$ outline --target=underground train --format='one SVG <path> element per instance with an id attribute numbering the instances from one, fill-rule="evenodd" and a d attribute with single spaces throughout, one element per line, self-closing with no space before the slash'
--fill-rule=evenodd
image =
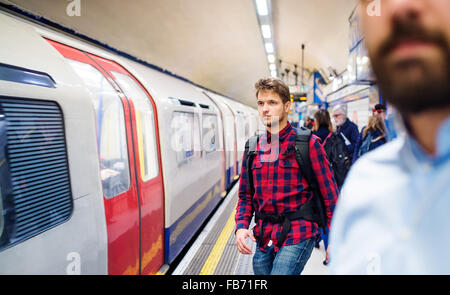
<path id="1" fill-rule="evenodd" d="M 0 274 L 162 274 L 180 253 L 233 184 L 238 178 L 245 140 L 262 128 L 255 109 L 135 60 L 6 12 L 0 13 L 0 198 Z"/>

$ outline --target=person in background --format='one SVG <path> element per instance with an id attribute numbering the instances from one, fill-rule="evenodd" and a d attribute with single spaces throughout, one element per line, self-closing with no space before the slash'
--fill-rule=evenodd
<path id="1" fill-rule="evenodd" d="M 375 116 L 377 115 L 381 117 L 384 122 L 386 119 L 386 106 L 383 104 L 376 104 L 372 110 L 372 115 Z"/>
<path id="2" fill-rule="evenodd" d="M 329 160 L 339 189 L 342 187 L 346 176 L 351 165 L 351 155 L 350 155 L 342 137 L 335 133 L 331 121 L 328 111 L 321 109 L 314 114 L 314 117 L 316 124 L 313 129 L 313 134 L 319 137 Z"/>
<path id="3" fill-rule="evenodd" d="M 334 120 L 337 127 L 336 130 L 343 138 L 347 147 L 349 154 L 353 155 L 355 148 L 359 135 L 359 131 L 357 125 L 352 122 L 347 118 L 346 111 L 344 105 L 338 105 L 333 108 L 332 116 Z"/>
<path id="4" fill-rule="evenodd" d="M 304 127 L 305 127 L 311 130 L 313 128 L 314 124 L 314 123 L 313 119 L 309 116 L 308 115 L 305 119 Z"/>
<path id="5" fill-rule="evenodd" d="M 389 115 L 387 115 L 386 110 L 386 105 L 384 104 L 376 104 L 372 111 L 372 115 L 377 115 L 381 116 L 384 122 L 386 129 L 386 141 L 390 141 L 396 138 L 397 136 L 396 130 L 394 125 L 395 117 L 394 119 L 395 114 L 396 113 L 391 111 Z"/>
<path id="6" fill-rule="evenodd" d="M 350 167 L 350 158 L 344 141 L 341 136 L 337 135 L 334 131 L 330 116 L 328 111 L 324 109 L 319 109 L 314 115 L 315 126 L 313 128 L 313 134 L 317 136 L 321 139 L 321 144 L 325 151 L 332 168 L 332 169 L 339 191 L 343 183 Z M 329 261 L 328 248 L 328 231 L 324 232 L 322 231 L 321 237 L 324 243 L 326 254 L 326 258 L 323 263 L 327 265 Z M 320 248 L 318 241 L 316 244 L 316 248 Z"/>
<path id="7" fill-rule="evenodd" d="M 322 116 L 318 115 L 318 113 L 322 110 L 318 110 L 314 115 L 314 118 L 316 123 L 314 127 L 313 129 L 312 127 L 313 134 L 319 137 L 321 141 L 322 146 L 324 146 L 323 142 L 324 143 L 329 135 L 333 132 L 333 127 L 330 119 L 328 123 L 324 117 L 323 122 L 322 121 Z M 321 231 L 321 235 L 320 239 L 317 240 L 315 244 L 315 248 L 320 249 L 320 241 L 323 240 L 326 253 L 326 256 L 324 261 L 323 262 L 324 266 L 328 264 L 328 233 L 324 233 L 322 229 Z M 329 115 L 328 113 L 328 117 L 329 119 Z"/>
<path id="8" fill-rule="evenodd" d="M 328 136 L 334 132 L 334 129 L 328 111 L 324 110 L 325 109 L 321 109 L 317 111 L 316 111 L 314 115 L 314 119 L 316 123 L 313 129 L 312 130 L 314 135 L 318 136 L 321 140 L 322 144 L 326 140 Z"/>
<path id="9" fill-rule="evenodd" d="M 386 110 L 386 106 L 383 104 L 379 104 L 375 105 L 372 111 L 372 115 L 376 115 L 381 116 L 385 126 L 386 136 L 386 141 L 390 141 L 396 138 L 396 134 L 395 129 L 393 125 L 393 120 L 389 120 L 387 117 Z"/>
<path id="10" fill-rule="evenodd" d="M 405 130 L 398 130 L 398 137 L 359 159 L 352 167 L 341 191 L 332 222 L 330 237 L 330 274 L 441 274 L 450 275 L 450 255 L 446 255 L 450 246 L 449 228 L 450 188 L 449 184 L 450 166 L 450 0 L 427 0 L 407 1 L 387 0 L 381 1 L 381 14 L 372 17 L 367 13 L 373 5 L 373 1 L 360 0 L 357 8 L 361 27 L 373 70 L 384 99 L 397 110 Z"/>
<path id="11" fill-rule="evenodd" d="M 353 158 L 354 163 L 359 157 L 368 152 L 371 151 L 387 142 L 386 137 L 386 131 L 384 123 L 383 117 L 378 115 L 374 115 L 369 118 L 368 124 L 361 133 L 362 138 L 361 143 L 355 151 Z"/>
<path id="12" fill-rule="evenodd" d="M 376 130 L 379 130 L 384 136 L 380 138 L 377 144 L 373 144 L 365 145 L 361 150 L 361 146 L 363 143 L 364 139 L 367 139 L 367 134 L 366 130 L 367 126 L 363 127 L 358 137 L 358 139 L 355 145 L 355 150 L 354 150 L 352 162 L 355 163 L 356 161 L 362 154 L 359 154 L 360 152 L 365 153 L 375 148 L 382 144 L 387 142 L 389 137 L 389 133 L 386 126 L 387 121 L 386 118 L 386 108 L 384 104 L 376 104 L 372 110 L 372 116 L 368 118 L 370 123 L 370 118 L 378 117 L 381 119 L 377 123 L 378 126 Z M 372 129 L 370 133 L 370 137 L 371 137 L 369 141 L 375 139 L 380 136 L 376 134 L 371 134 L 375 131 L 374 127 L 375 121 L 373 118 L 372 123 Z M 374 137 L 372 136 L 377 135 Z"/>

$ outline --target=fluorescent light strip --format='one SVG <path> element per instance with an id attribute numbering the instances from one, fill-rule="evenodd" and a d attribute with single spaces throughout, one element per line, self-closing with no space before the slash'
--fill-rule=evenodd
<path id="1" fill-rule="evenodd" d="M 272 43 L 268 42 L 269 43 L 265 43 L 265 48 L 267 53 L 272 53 L 274 52 L 274 48 Z"/>
<path id="2" fill-rule="evenodd" d="M 270 25 L 262 25 L 261 28 L 262 34 L 265 39 L 268 39 L 272 37 L 271 30 L 271 29 Z"/>
<path id="3" fill-rule="evenodd" d="M 264 16 L 268 15 L 268 9 L 266 0 L 256 0 L 256 4 L 258 13 L 260 16 Z"/>
<path id="4" fill-rule="evenodd" d="M 274 63 L 275 61 L 275 56 L 273 54 L 269 54 L 268 57 L 269 64 L 270 63 Z"/>
<path id="5" fill-rule="evenodd" d="M 272 63 L 269 65 L 269 69 L 272 71 L 276 71 L 276 65 Z"/>

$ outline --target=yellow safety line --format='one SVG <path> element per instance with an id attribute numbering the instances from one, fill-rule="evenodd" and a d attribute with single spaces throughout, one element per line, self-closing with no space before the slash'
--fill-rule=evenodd
<path id="1" fill-rule="evenodd" d="M 211 275 L 213 274 L 222 255 L 226 245 L 226 243 L 234 229 L 235 225 L 234 214 L 235 216 L 235 210 L 233 210 L 230 216 L 227 221 L 227 222 L 215 244 L 206 261 L 199 275 Z"/>

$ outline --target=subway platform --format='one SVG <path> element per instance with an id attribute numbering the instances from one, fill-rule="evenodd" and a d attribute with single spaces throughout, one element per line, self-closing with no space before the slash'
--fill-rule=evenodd
<path id="1" fill-rule="evenodd" d="M 238 192 L 239 182 L 237 182 L 228 194 L 223 202 L 205 227 L 172 273 L 172 275 L 253 275 L 252 261 L 253 255 L 242 255 L 237 249 L 234 236 L 235 222 L 234 216 L 238 198 Z M 315 248 L 301 275 L 325 275 L 327 272 L 327 267 L 322 264 L 325 257 L 325 252 L 323 242 L 320 242 L 320 249 Z M 247 243 L 252 246 L 253 254 L 257 244 L 247 238 Z M 252 220 L 251 228 L 254 225 Z"/>

